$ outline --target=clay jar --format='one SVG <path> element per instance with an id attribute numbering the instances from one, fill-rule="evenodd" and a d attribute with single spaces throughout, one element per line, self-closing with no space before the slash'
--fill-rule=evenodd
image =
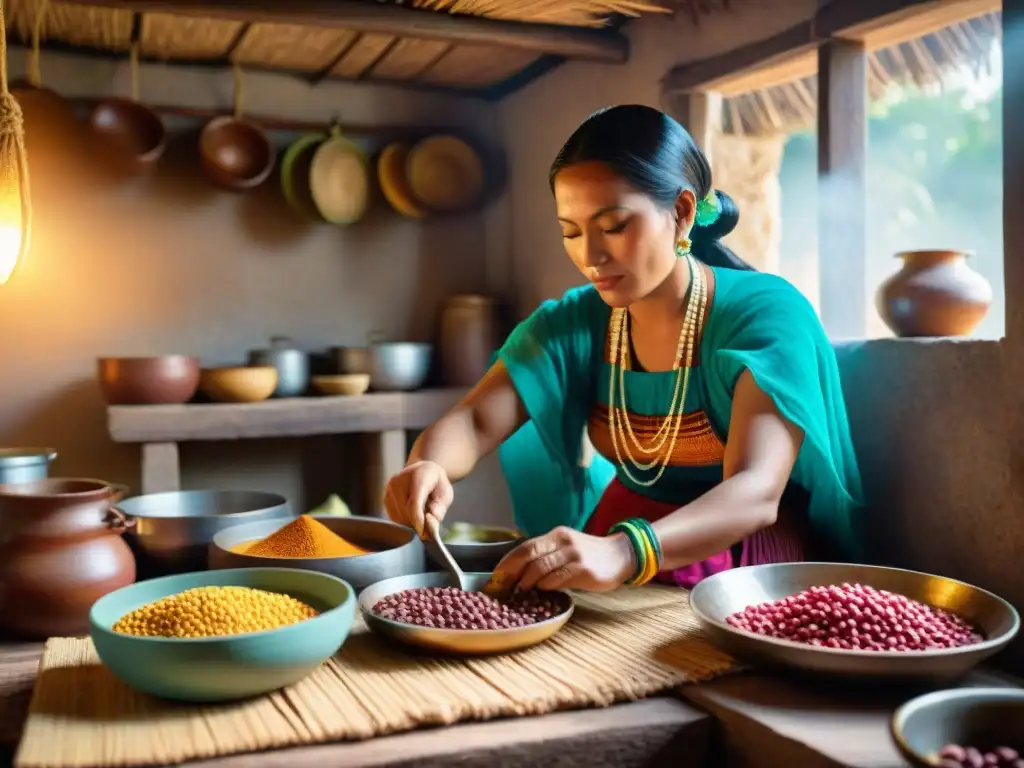
<path id="1" fill-rule="evenodd" d="M 903 252 L 896 255 L 904 261 L 901 270 L 888 278 L 880 287 L 876 295 L 876 305 L 881 318 L 898 337 L 923 337 L 962 336 L 970 334 L 984 318 L 992 303 L 993 293 L 989 282 L 966 263 L 967 253 L 953 250 L 922 250 Z"/>
<path id="2" fill-rule="evenodd" d="M 476 384 L 486 372 L 498 344 L 494 303 L 490 298 L 478 295 L 455 295 L 447 301 L 442 313 L 440 333 L 441 377 L 444 385 L 454 387 L 470 387 Z"/>
<path id="3" fill-rule="evenodd" d="M 53 636 L 73 636 L 89 634 L 89 610 L 97 598 L 134 582 L 136 574 L 134 557 L 121 535 L 133 522 L 111 506 L 123 496 L 120 489 L 98 480 L 53 478 L 24 484 L 0 485 L 0 626 L 4 631 L 26 639 L 43 639 Z"/>

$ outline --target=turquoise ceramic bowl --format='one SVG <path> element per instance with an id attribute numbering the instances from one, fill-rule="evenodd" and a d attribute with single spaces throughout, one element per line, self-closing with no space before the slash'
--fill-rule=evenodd
<path id="1" fill-rule="evenodd" d="M 247 568 L 180 574 L 137 583 L 108 594 L 95 603 L 90 612 L 91 636 L 101 661 L 118 678 L 132 688 L 158 697 L 193 702 L 213 702 L 248 698 L 292 685 L 307 676 L 341 647 L 352 627 L 356 603 L 354 590 L 347 582 L 328 574 L 287 568 Z M 112 632 L 112 626 L 125 614 L 161 598 L 201 586 L 241 586 L 283 593 L 301 600 L 321 611 L 320 615 L 299 623 L 273 630 L 221 637 L 187 639 L 138 637 Z"/>

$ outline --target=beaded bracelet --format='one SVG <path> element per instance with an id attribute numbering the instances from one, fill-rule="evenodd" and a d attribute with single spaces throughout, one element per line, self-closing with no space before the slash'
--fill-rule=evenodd
<path id="1" fill-rule="evenodd" d="M 626 584 L 633 586 L 641 586 L 653 580 L 659 571 L 662 558 L 662 552 L 658 538 L 649 522 L 640 518 L 632 518 L 615 524 L 609 530 L 609 535 L 620 532 L 624 534 L 630 542 L 636 555 L 638 567 L 634 576 L 627 580 Z"/>

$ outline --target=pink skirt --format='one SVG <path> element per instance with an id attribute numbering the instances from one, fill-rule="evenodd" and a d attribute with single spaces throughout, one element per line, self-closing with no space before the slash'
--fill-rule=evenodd
<path id="1" fill-rule="evenodd" d="M 733 547 L 703 560 L 672 571 L 662 571 L 657 578 L 658 582 L 690 589 L 703 579 L 716 573 L 740 566 L 805 561 L 810 550 L 808 530 L 806 523 L 806 509 L 784 497 L 776 523 L 749 536 Z M 649 499 L 630 489 L 615 478 L 607 488 L 585 528 L 585 532 L 595 535 L 606 535 L 611 526 L 625 519 L 640 517 L 653 523 L 683 506 Z"/>

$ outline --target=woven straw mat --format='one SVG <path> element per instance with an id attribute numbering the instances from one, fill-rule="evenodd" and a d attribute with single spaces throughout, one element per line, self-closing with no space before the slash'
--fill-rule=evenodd
<path id="1" fill-rule="evenodd" d="M 100 766 L 159 765 L 283 747 L 368 738 L 429 725 L 441 725 L 506 716 L 538 715 L 564 709 L 600 706 L 649 696 L 691 682 L 706 680 L 738 668 L 734 661 L 702 640 L 685 591 L 676 588 L 650 587 L 601 594 L 577 594 L 575 616 L 558 634 L 538 646 L 505 656 L 472 658 L 442 658 L 409 653 L 374 636 L 359 621 L 340 652 L 299 684 L 254 700 L 217 706 L 190 706 L 165 702 L 126 688 L 100 664 L 89 638 L 53 638 L 47 644 L 15 764 L 16 768 L 92 768 Z"/>

